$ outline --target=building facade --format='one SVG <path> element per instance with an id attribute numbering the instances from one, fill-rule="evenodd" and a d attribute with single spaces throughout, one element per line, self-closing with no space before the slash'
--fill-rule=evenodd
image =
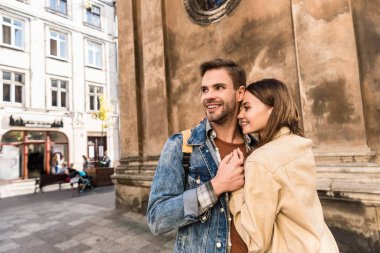
<path id="1" fill-rule="evenodd" d="M 318 187 L 326 219 L 340 245 L 342 252 L 378 252 L 380 248 L 380 90 L 379 73 L 380 61 L 379 30 L 377 25 L 380 21 L 380 2 L 367 0 L 361 1 L 339 0 L 326 1 L 228 0 L 182 0 L 178 1 L 160 0 L 118 1 L 120 81 L 120 126 L 121 164 L 115 171 L 117 206 L 145 213 L 152 178 L 163 144 L 170 135 L 193 126 L 204 117 L 200 101 L 200 77 L 197 69 L 201 62 L 217 57 L 230 58 L 241 64 L 247 70 L 249 83 L 264 78 L 277 78 L 289 85 L 302 113 L 302 124 L 307 137 L 312 139 L 318 168 Z"/>
<path id="2" fill-rule="evenodd" d="M 24 179 L 37 177 L 42 173 L 51 173 L 55 163 L 64 161 L 74 164 L 74 168 L 82 169 L 83 155 L 88 156 L 95 166 L 106 150 L 114 165 L 119 160 L 118 103 L 117 50 L 117 32 L 115 3 L 111 0 L 78 1 L 74 0 L 0 0 L 0 6 L 0 135 L 0 180 Z M 106 110 L 109 116 L 103 121 L 94 118 L 99 110 Z"/>

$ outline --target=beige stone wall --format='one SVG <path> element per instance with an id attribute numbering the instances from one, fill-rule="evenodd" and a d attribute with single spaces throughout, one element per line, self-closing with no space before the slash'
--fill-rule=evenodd
<path id="1" fill-rule="evenodd" d="M 297 80 L 297 72 L 295 56 L 295 48 L 290 5 L 288 1 L 241 1 L 230 17 L 224 18 L 219 22 L 206 26 L 200 26 L 190 21 L 184 9 L 182 1 L 165 1 L 166 20 L 167 56 L 169 77 L 168 84 L 170 90 L 171 122 L 173 133 L 190 127 L 201 120 L 204 116 L 200 101 L 200 79 L 198 67 L 201 62 L 217 57 L 230 58 L 238 62 L 247 70 L 248 82 L 252 82 L 267 77 L 273 77 L 281 79 L 291 86 L 296 97 L 298 97 Z M 188 105 L 192 105 L 190 111 Z"/>
<path id="2" fill-rule="evenodd" d="M 328 153 L 345 156 L 364 156 L 366 161 L 371 159 L 370 155 L 379 151 L 379 137 L 377 124 L 379 120 L 379 95 L 376 70 L 376 27 L 374 23 L 377 17 L 375 12 L 367 18 L 366 9 L 376 10 L 379 4 L 372 1 L 356 2 L 352 7 L 349 0 L 321 1 L 242 1 L 230 16 L 207 26 L 201 26 L 191 21 L 184 9 L 183 1 L 156 1 L 122 1 L 118 3 L 120 39 L 120 77 L 122 102 L 121 106 L 123 115 L 121 124 L 127 132 L 122 140 L 122 144 L 131 151 L 125 156 L 157 156 L 168 135 L 190 127 L 200 121 L 203 117 L 200 99 L 198 66 L 201 62 L 217 57 L 230 58 L 240 63 L 247 71 L 249 82 L 264 78 L 273 77 L 282 80 L 290 86 L 302 111 L 304 128 L 307 136 L 313 140 L 316 154 L 322 156 Z M 356 41 L 355 34 L 361 34 Z"/>
<path id="3" fill-rule="evenodd" d="M 380 208 L 373 206 L 366 206 L 357 201 L 337 200 L 333 198 L 328 198 L 322 197 L 321 200 L 326 223 L 328 224 L 335 238 L 338 242 L 340 252 L 351 253 L 366 253 L 379 252 L 380 248 L 380 234 L 378 233 L 380 224 L 379 220 L 380 216 Z"/>
<path id="4" fill-rule="evenodd" d="M 334 150 L 334 152 L 357 152 L 362 153 L 368 151 L 365 132 L 357 55 L 351 10 L 349 0 L 339 1 L 294 1 L 292 5 L 298 60 L 299 79 L 302 102 L 302 108 L 304 120 L 304 125 L 307 135 L 313 140 L 314 144 L 320 152 Z"/>
<path id="5" fill-rule="evenodd" d="M 313 140 L 318 168 L 318 188 L 322 196 L 327 196 L 329 200 L 324 202 L 326 218 L 334 228 L 337 234 L 350 233 L 362 243 L 374 246 L 380 241 L 378 224 L 360 231 L 361 221 L 355 219 L 362 216 L 365 223 L 377 216 L 380 204 L 380 129 L 380 75 L 378 69 L 380 62 L 380 2 L 371 0 L 356 1 L 346 0 L 318 1 L 314 0 L 297 0 L 289 1 L 267 0 L 241 1 L 237 8 L 227 17 L 211 25 L 201 26 L 191 21 L 186 12 L 182 1 L 160 0 L 117 1 L 119 28 L 119 54 L 121 162 L 113 177 L 116 184 L 117 206 L 141 212 L 145 211 L 150 185 L 161 149 L 167 138 L 172 134 L 195 125 L 204 117 L 200 101 L 200 77 L 197 69 L 201 62 L 217 57 L 230 58 L 241 64 L 247 71 L 249 83 L 264 78 L 278 78 L 290 86 L 301 111 L 306 135 Z M 342 200 L 355 205 L 345 204 L 339 210 L 335 208 Z M 342 222 L 331 222 L 338 217 Z"/>
<path id="6" fill-rule="evenodd" d="M 131 156 L 139 156 L 139 151 L 139 114 L 140 108 L 138 105 L 139 95 L 137 95 L 139 78 L 136 74 L 136 58 L 138 59 L 134 42 L 136 36 L 134 30 L 134 19 L 132 1 L 119 1 L 117 4 L 117 15 L 120 21 L 118 28 L 119 37 L 118 42 L 119 74 L 119 92 L 120 126 L 120 155 L 121 159 Z"/>
<path id="7" fill-rule="evenodd" d="M 380 31 L 379 27 L 380 19 L 380 1 L 362 0 L 364 1 L 352 1 L 352 8 L 354 23 L 359 64 L 360 82 L 362 90 L 364 109 L 366 120 L 366 133 L 369 147 L 376 153 L 377 161 L 380 161 L 380 106 Z"/>

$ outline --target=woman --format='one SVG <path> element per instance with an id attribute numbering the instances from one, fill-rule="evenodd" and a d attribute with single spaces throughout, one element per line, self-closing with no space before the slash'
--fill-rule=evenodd
<path id="1" fill-rule="evenodd" d="M 324 221 L 321 205 L 317 195 L 316 184 L 317 178 L 314 159 L 312 152 L 311 141 L 302 137 L 303 133 L 299 126 L 300 117 L 289 89 L 280 81 L 273 79 L 265 79 L 248 85 L 238 118 L 244 134 L 258 134 L 259 145 L 247 158 L 245 162 L 245 187 L 233 193 L 230 202 L 230 209 L 238 232 L 247 245 L 249 252 L 261 252 L 284 253 L 290 252 L 309 253 L 322 253 L 339 252 L 336 242 Z M 241 159 L 240 157 L 234 156 L 230 159 Z"/>
<path id="2" fill-rule="evenodd" d="M 86 155 L 82 155 L 83 161 L 83 170 L 85 170 L 91 167 L 91 163 L 89 159 Z"/>
<path id="3" fill-rule="evenodd" d="M 63 155 L 62 157 L 61 153 L 57 152 L 58 153 L 54 153 L 53 160 L 53 168 L 52 173 L 54 174 L 58 174 L 58 171 L 62 168 L 62 164 L 64 160 Z"/>

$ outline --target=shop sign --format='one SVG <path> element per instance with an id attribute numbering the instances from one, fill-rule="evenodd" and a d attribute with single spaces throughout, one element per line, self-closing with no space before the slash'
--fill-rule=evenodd
<path id="1" fill-rule="evenodd" d="M 56 120 L 52 122 L 46 122 L 27 120 L 23 120 L 21 117 L 17 119 L 13 118 L 13 115 L 10 116 L 9 125 L 12 126 L 30 127 L 33 128 L 63 128 L 63 120 Z"/>

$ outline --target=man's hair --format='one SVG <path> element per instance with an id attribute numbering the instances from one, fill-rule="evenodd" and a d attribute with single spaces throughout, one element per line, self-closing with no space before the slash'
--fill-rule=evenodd
<path id="1" fill-rule="evenodd" d="M 233 61 L 228 59 L 223 59 L 217 58 L 219 59 L 215 59 L 205 62 L 203 62 L 199 67 L 199 68 L 201 76 L 202 78 L 206 72 L 210 70 L 217 69 L 225 69 L 228 73 L 232 80 L 234 85 L 234 89 L 237 90 L 240 86 L 244 86 L 245 88 L 246 82 L 246 73 L 244 69 Z"/>
<path id="2" fill-rule="evenodd" d="M 259 141 L 259 147 L 271 141 L 282 127 L 288 127 L 291 133 L 301 136 L 303 136 L 303 132 L 299 125 L 300 121 L 300 118 L 298 110 L 291 93 L 288 87 L 283 83 L 275 79 L 265 79 L 249 84 L 246 89 L 246 92 L 249 92 L 263 103 L 273 108 L 266 127 L 260 134 Z"/>

